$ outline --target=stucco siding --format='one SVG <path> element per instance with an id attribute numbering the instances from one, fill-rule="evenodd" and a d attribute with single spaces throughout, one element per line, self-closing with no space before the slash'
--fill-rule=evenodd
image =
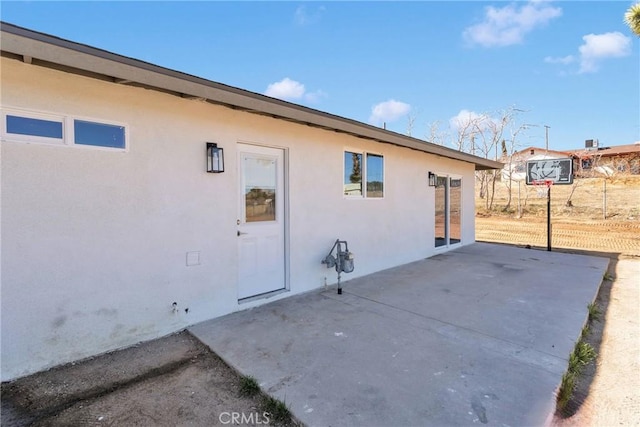
<path id="1" fill-rule="evenodd" d="M 427 172 L 431 170 L 463 176 L 462 239 L 465 245 L 474 240 L 473 182 L 474 165 L 403 148 L 144 89 L 102 81 L 2 58 L 2 107 L 125 123 L 129 145 L 127 151 L 2 141 L 1 154 L 2 381 L 57 365 L 165 335 L 188 325 L 296 293 L 308 291 L 336 281 L 336 273 L 319 264 L 336 238 L 345 239 L 355 254 L 356 271 L 342 278 L 347 279 L 434 255 L 434 189 L 427 186 Z M 237 143 L 246 143 L 283 148 L 288 159 L 288 218 L 289 292 L 243 304 L 237 301 L 238 254 L 236 228 L 238 201 Z M 383 199 L 349 199 L 342 196 L 343 156 L 344 149 L 363 150 L 384 155 L 385 187 Z M 225 149 L 225 173 L 206 174 L 204 149 L 206 141 L 216 142 Z M 200 252 L 200 265 L 186 266 L 186 252 Z"/>

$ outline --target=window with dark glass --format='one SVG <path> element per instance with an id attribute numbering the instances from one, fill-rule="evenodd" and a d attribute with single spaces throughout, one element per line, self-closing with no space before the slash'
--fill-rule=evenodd
<path id="1" fill-rule="evenodd" d="M 435 247 L 446 246 L 449 234 L 447 218 L 449 214 L 448 185 L 448 177 L 444 176 L 438 176 L 437 178 L 435 192 L 434 216 L 435 222 Z"/>
<path id="2" fill-rule="evenodd" d="M 99 123 L 75 119 L 74 122 L 74 142 L 75 144 L 125 149 L 125 128 L 122 126 Z"/>
<path id="3" fill-rule="evenodd" d="M 344 156 L 344 195 L 349 196 L 363 196 L 362 187 L 362 171 L 363 167 L 362 162 L 362 154 L 353 152 L 345 151 Z"/>
<path id="4" fill-rule="evenodd" d="M 245 200 L 245 222 L 249 223 L 253 222 L 276 221 L 276 217 L 277 167 L 276 159 L 268 156 L 246 154 L 243 158 L 243 165 L 242 170 L 244 186 Z"/>
<path id="5" fill-rule="evenodd" d="M 356 196 L 368 198 L 382 198 L 384 194 L 384 161 L 383 156 L 369 153 L 361 153 L 344 151 L 344 160 L 343 194 L 346 196 Z"/>
<path id="6" fill-rule="evenodd" d="M 6 132 L 9 134 L 13 134 L 33 136 L 39 137 L 59 139 L 63 139 L 63 125 L 62 121 L 54 121 L 14 115 L 6 115 Z"/>
<path id="7" fill-rule="evenodd" d="M 384 172 L 383 169 L 383 156 L 372 154 L 367 153 L 366 174 L 367 179 L 366 184 L 366 197 L 379 198 L 383 197 L 384 192 L 383 191 L 384 182 L 383 177 Z"/>
<path id="8" fill-rule="evenodd" d="M 438 176 L 435 190 L 434 209 L 435 231 L 435 247 L 443 247 L 459 243 L 461 242 L 461 219 L 462 197 L 462 179 L 443 176 Z"/>
<path id="9" fill-rule="evenodd" d="M 2 126 L 0 126 L 0 137 L 4 140 L 14 142 L 40 143 L 70 146 L 83 146 L 104 147 L 114 149 L 124 149 L 128 148 L 126 127 L 120 124 L 76 118 L 72 116 L 47 112 L 29 111 L 8 107 L 2 109 L 1 113 Z"/>
<path id="10" fill-rule="evenodd" d="M 461 212 L 462 198 L 461 187 L 462 179 L 450 178 L 449 205 L 449 244 L 459 243 L 461 240 Z"/>

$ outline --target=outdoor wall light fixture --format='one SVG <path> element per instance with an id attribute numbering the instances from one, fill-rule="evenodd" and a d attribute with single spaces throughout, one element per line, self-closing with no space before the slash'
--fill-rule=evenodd
<path id="1" fill-rule="evenodd" d="M 223 148 L 218 147 L 216 143 L 206 142 L 207 162 L 207 173 L 220 173 L 224 172 L 224 161 Z"/>
<path id="2" fill-rule="evenodd" d="M 435 187 L 437 182 L 437 175 L 432 172 L 428 172 L 428 180 L 429 186 Z"/>

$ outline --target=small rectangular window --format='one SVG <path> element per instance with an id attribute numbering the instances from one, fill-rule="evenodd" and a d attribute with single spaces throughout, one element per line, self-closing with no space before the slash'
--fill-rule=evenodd
<path id="1" fill-rule="evenodd" d="M 56 121 L 32 118 L 13 115 L 6 115 L 6 130 L 7 134 L 13 134 L 24 135 L 47 138 L 59 139 L 63 139 L 63 125 L 61 121 Z"/>
<path id="2" fill-rule="evenodd" d="M 278 166 L 276 159 L 266 156 L 247 154 L 243 154 L 242 173 L 242 179 L 244 183 L 245 213 L 245 221 L 248 223 L 253 222 L 276 221 L 276 207 L 277 181 Z"/>
<path id="3" fill-rule="evenodd" d="M 0 111 L 0 137 L 3 141 L 58 145 L 72 147 L 72 146 L 85 147 L 89 146 L 123 150 L 128 149 L 129 142 L 126 127 L 119 123 L 88 120 L 54 113 L 31 111 L 3 107 Z"/>
<path id="4" fill-rule="evenodd" d="M 345 196 L 350 196 L 364 198 L 382 198 L 384 195 L 384 159 L 382 155 L 367 153 L 363 153 L 344 151 L 344 158 L 343 192 Z"/>
<path id="5" fill-rule="evenodd" d="M 367 153 L 366 158 L 367 158 L 366 169 L 366 197 L 379 198 L 383 197 L 383 187 L 384 183 L 383 176 L 384 172 L 383 157 L 379 155 L 371 154 Z"/>
<path id="6" fill-rule="evenodd" d="M 363 196 L 362 185 L 362 154 L 353 152 L 345 151 L 344 156 L 344 195 L 349 196 Z"/>
<path id="7" fill-rule="evenodd" d="M 75 119 L 74 122 L 74 144 L 125 149 L 125 128 L 122 126 L 99 123 Z"/>

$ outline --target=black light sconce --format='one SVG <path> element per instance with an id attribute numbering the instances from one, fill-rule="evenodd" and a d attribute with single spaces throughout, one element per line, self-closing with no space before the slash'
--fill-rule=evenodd
<path id="1" fill-rule="evenodd" d="M 224 172 L 224 159 L 223 148 L 218 147 L 216 143 L 206 142 L 207 164 L 207 173 L 220 173 Z"/>
<path id="2" fill-rule="evenodd" d="M 428 178 L 429 186 L 435 187 L 437 184 L 437 175 L 432 172 L 428 172 Z"/>

